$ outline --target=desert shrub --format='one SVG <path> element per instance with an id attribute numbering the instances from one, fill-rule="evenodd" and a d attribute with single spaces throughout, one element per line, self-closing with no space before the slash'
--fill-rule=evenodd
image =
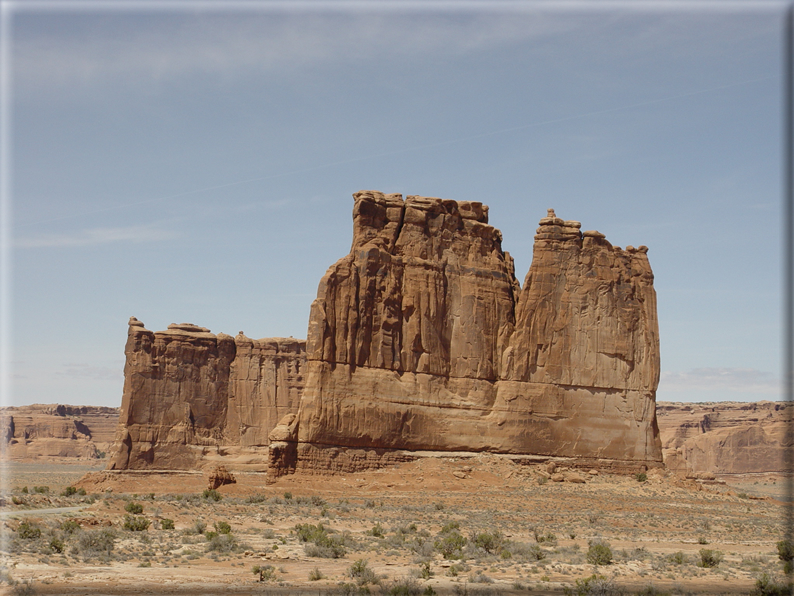
<path id="1" fill-rule="evenodd" d="M 577 579 L 573 588 L 568 587 L 564 589 L 565 596 L 617 596 L 624 593 L 615 583 L 614 579 L 608 579 L 601 575 L 595 574 L 587 578 Z"/>
<path id="2" fill-rule="evenodd" d="M 320 570 L 316 567 L 309 572 L 308 577 L 309 581 L 318 581 L 325 578 L 325 577 Z"/>
<path id="3" fill-rule="evenodd" d="M 88 556 L 100 554 L 109 554 L 113 550 L 116 533 L 111 529 L 103 529 L 99 530 L 90 530 L 80 533 L 75 548 L 76 552 L 84 556 Z"/>
<path id="4" fill-rule="evenodd" d="M 429 560 L 421 563 L 420 562 L 419 577 L 426 580 L 431 578 L 434 574 L 431 569 Z"/>
<path id="5" fill-rule="evenodd" d="M 703 549 L 699 549 L 700 560 L 698 567 L 709 568 L 715 567 L 722 561 L 722 554 L 719 550 Z"/>
<path id="6" fill-rule="evenodd" d="M 380 523 L 381 522 L 377 522 L 373 528 L 366 533 L 374 537 L 383 538 L 385 535 L 384 530 Z"/>
<path id="7" fill-rule="evenodd" d="M 21 522 L 17 529 L 17 536 L 21 539 L 29 540 L 32 539 L 38 539 L 41 535 L 41 529 L 37 526 L 25 520 Z"/>
<path id="8" fill-rule="evenodd" d="M 667 556 L 667 561 L 673 564 L 679 565 L 686 564 L 688 560 L 685 554 L 681 551 L 677 551 L 677 552 Z"/>
<path id="9" fill-rule="evenodd" d="M 35 493 L 44 494 L 49 494 L 50 489 L 49 486 L 35 486 L 34 485 L 33 490 Z"/>
<path id="10" fill-rule="evenodd" d="M 267 501 L 268 497 L 262 494 L 255 494 L 257 495 L 252 495 L 246 498 L 246 503 L 251 504 L 257 504 L 262 503 Z"/>
<path id="11" fill-rule="evenodd" d="M 135 515 L 139 515 L 143 513 L 143 506 L 137 502 L 131 501 L 125 505 L 125 511 L 131 514 Z"/>
<path id="12" fill-rule="evenodd" d="M 292 499 L 293 497 L 292 493 L 287 491 L 283 494 L 284 499 L 288 501 Z"/>
<path id="13" fill-rule="evenodd" d="M 488 584 L 493 583 L 494 580 L 490 577 L 486 575 L 481 571 L 478 571 L 474 574 L 469 576 L 469 581 L 472 583 L 477 583 Z"/>
<path id="14" fill-rule="evenodd" d="M 74 495 L 77 494 L 77 488 L 73 486 L 67 486 L 61 494 L 61 496 L 69 497 Z"/>
<path id="15" fill-rule="evenodd" d="M 794 544 L 789 540 L 782 540 L 777 543 L 778 558 L 783 562 L 784 568 L 784 572 L 787 574 L 791 574 L 794 569 Z"/>
<path id="16" fill-rule="evenodd" d="M 57 538 L 53 538 L 49 544 L 49 548 L 52 552 L 57 553 L 62 553 L 64 549 L 64 545 L 63 541 Z"/>
<path id="17" fill-rule="evenodd" d="M 77 495 L 80 496 L 84 496 L 87 494 L 84 488 L 79 488 L 77 491 Z"/>
<path id="18" fill-rule="evenodd" d="M 125 515 L 124 520 L 123 529 L 135 532 L 147 530 L 151 522 L 147 518 L 143 517 L 133 516 L 129 515 Z"/>
<path id="19" fill-rule="evenodd" d="M 643 482 L 647 481 L 647 475 L 645 472 L 641 472 L 637 474 L 636 473 L 635 477 L 638 482 Z"/>
<path id="20" fill-rule="evenodd" d="M 492 532 L 483 532 L 473 536 L 473 541 L 476 547 L 481 549 L 490 554 L 498 553 L 501 550 L 504 543 L 504 537 L 497 529 Z"/>
<path id="21" fill-rule="evenodd" d="M 423 591 L 419 583 L 415 579 L 407 577 L 396 580 L 386 587 L 383 591 L 387 596 L 419 596 Z"/>
<path id="22" fill-rule="evenodd" d="M 609 545 L 605 542 L 598 540 L 590 541 L 590 545 L 586 557 L 587 563 L 594 565 L 607 565 L 612 563 L 613 559 L 613 554 Z"/>
<path id="23" fill-rule="evenodd" d="M 188 529 L 187 533 L 194 534 L 203 534 L 206 530 L 206 522 L 200 519 L 197 519 L 192 526 Z"/>
<path id="24" fill-rule="evenodd" d="M 788 583 L 777 578 L 771 577 L 767 573 L 763 573 L 756 581 L 754 590 L 751 594 L 754 596 L 790 596 L 791 592 Z"/>
<path id="25" fill-rule="evenodd" d="M 206 549 L 208 552 L 229 553 L 238 549 L 238 543 L 234 536 L 230 534 L 217 534 L 210 539 L 207 544 Z"/>
<path id="26" fill-rule="evenodd" d="M 222 499 L 222 495 L 215 489 L 205 489 L 202 494 L 202 498 L 206 500 L 211 500 L 217 502 Z"/>
<path id="27" fill-rule="evenodd" d="M 211 541 L 214 538 L 219 535 L 218 532 L 212 531 L 205 531 L 204 535 L 207 541 Z"/>
<path id="28" fill-rule="evenodd" d="M 214 522 L 215 529 L 218 534 L 231 534 L 231 525 L 224 521 Z"/>
<path id="29" fill-rule="evenodd" d="M 23 494 L 28 494 L 29 492 L 28 488 L 29 487 L 25 486 L 23 487 L 22 487 L 20 492 L 25 493 Z"/>
<path id="30" fill-rule="evenodd" d="M 276 575 L 275 576 L 276 571 L 273 565 L 267 565 L 261 566 L 257 565 L 252 568 L 252 572 L 259 577 L 258 581 L 262 582 L 269 581 L 275 579 Z"/>
<path id="31" fill-rule="evenodd" d="M 455 521 L 451 521 L 444 525 L 440 530 L 440 534 L 448 533 L 453 530 L 459 530 L 460 526 L 459 522 Z"/>
<path id="32" fill-rule="evenodd" d="M 701 535 L 697 538 L 698 544 L 705 545 L 709 543 L 706 537 Z"/>
<path id="33" fill-rule="evenodd" d="M 326 505 L 326 501 L 317 495 L 315 495 L 311 497 L 311 504 L 315 506 L 322 507 Z"/>
<path id="34" fill-rule="evenodd" d="M 649 585 L 637 592 L 635 596 L 671 596 L 671 592 L 667 591 L 657 588 L 650 583 Z"/>
<path id="35" fill-rule="evenodd" d="M 174 520 L 169 518 L 163 518 L 160 522 L 161 529 L 164 530 L 174 530 L 175 528 Z"/>
<path id="36" fill-rule="evenodd" d="M 27 501 L 23 498 L 15 495 L 11 497 L 11 500 L 14 505 L 23 505 L 27 504 Z"/>
<path id="37" fill-rule="evenodd" d="M 324 527 L 322 523 L 315 525 L 308 524 L 297 524 L 295 528 L 299 541 L 309 543 L 304 548 L 306 555 L 310 557 L 327 558 L 340 558 L 344 556 L 346 552 L 344 545 L 344 537 L 329 534 L 329 530 Z"/>
<path id="38" fill-rule="evenodd" d="M 60 530 L 66 533 L 71 534 L 80 529 L 80 524 L 73 519 L 67 519 L 62 522 L 60 526 Z"/>
<path id="39" fill-rule="evenodd" d="M 444 509 L 444 504 L 440 502 L 437 502 L 433 504 L 435 510 L 440 511 Z"/>
<path id="40" fill-rule="evenodd" d="M 538 561 L 545 558 L 546 554 L 541 547 L 536 544 L 528 545 L 530 544 L 515 542 L 511 542 L 508 547 L 512 555 L 525 559 Z"/>
<path id="41" fill-rule="evenodd" d="M 445 559 L 458 559 L 462 557 L 462 550 L 466 545 L 468 541 L 456 528 L 441 535 L 434 543 L 434 548 L 440 552 Z"/>
<path id="42" fill-rule="evenodd" d="M 364 586 L 368 584 L 379 584 L 380 580 L 371 568 L 369 568 L 367 560 L 359 559 L 352 564 L 348 569 L 348 576 L 356 582 L 360 586 Z"/>

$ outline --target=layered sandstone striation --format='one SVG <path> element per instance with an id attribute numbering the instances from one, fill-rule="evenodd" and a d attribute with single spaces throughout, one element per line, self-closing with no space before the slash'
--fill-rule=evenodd
<path id="1" fill-rule="evenodd" d="M 693 477 L 705 474 L 739 474 L 777 472 L 785 472 L 784 450 L 794 447 L 786 435 L 794 413 L 794 405 L 783 402 L 771 402 L 765 401 L 747 403 L 730 402 L 710 403 L 659 403 L 657 409 L 665 465 L 670 470 Z"/>
<path id="2" fill-rule="evenodd" d="M 118 408 L 94 406 L 75 406 L 55 404 L 44 405 L 37 404 L 26 406 L 5 407 L 0 410 L 0 454 L 5 459 L 18 461 L 57 457 L 96 459 L 102 457 L 111 445 L 118 420 Z"/>
<path id="3" fill-rule="evenodd" d="M 305 359 L 305 341 L 291 338 L 250 339 L 241 332 L 235 337 L 224 334 L 213 334 L 208 329 L 191 324 L 171 324 L 166 331 L 152 332 L 134 317 L 130 319 L 127 339 L 124 390 L 110 469 L 191 469 L 222 462 L 234 464 L 238 468 L 262 468 L 266 460 L 269 433 L 283 415 L 296 410 L 303 386 L 303 371 Z"/>
<path id="4" fill-rule="evenodd" d="M 480 203 L 363 191 L 355 194 L 353 242 L 350 253 L 332 266 L 321 281 L 311 310 L 307 344 L 306 386 L 297 415 L 287 416 L 271 433 L 271 467 L 275 475 L 299 469 L 318 471 L 351 471 L 403 460 L 415 451 L 479 451 L 571 457 L 590 465 L 595 461 L 625 468 L 661 465 L 661 449 L 655 417 L 655 393 L 659 375 L 659 346 L 653 278 L 645 247 L 614 248 L 599 232 L 581 232 L 579 222 L 559 220 L 551 209 L 537 230 L 532 265 L 521 290 L 514 274 L 513 260 L 501 247 L 501 232 L 488 224 L 488 208 Z"/>

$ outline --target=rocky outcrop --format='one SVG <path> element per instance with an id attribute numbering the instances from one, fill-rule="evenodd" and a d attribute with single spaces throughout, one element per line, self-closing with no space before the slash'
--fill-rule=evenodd
<path id="1" fill-rule="evenodd" d="M 297 416 L 283 421 L 272 433 L 271 468 L 276 475 L 298 469 L 314 471 L 352 471 L 410 457 L 405 452 L 428 450 L 554 455 L 574 458 L 589 466 L 596 460 L 619 468 L 661 465 L 661 450 L 655 418 L 655 393 L 659 375 L 659 342 L 653 279 L 645 247 L 614 248 L 599 232 L 581 232 L 579 222 L 561 220 L 550 210 L 537 231 L 532 265 L 521 290 L 514 274 L 512 258 L 501 247 L 501 233 L 488 224 L 488 208 L 480 203 L 395 195 L 366 190 L 355 195 L 352 252 L 332 266 L 321 280 L 311 311 L 307 344 L 307 383 Z"/>
<path id="2" fill-rule="evenodd" d="M 785 472 L 784 452 L 794 446 L 787 437 L 787 430 L 794 414 L 794 405 L 783 402 L 762 401 L 749 403 L 726 402 L 712 403 L 678 403 L 660 402 L 657 407 L 658 420 L 665 464 L 668 469 L 692 477 L 705 474 L 735 474 L 777 472 Z"/>
<path id="3" fill-rule="evenodd" d="M 54 457 L 85 458 L 94 459 L 103 457 L 111 444 L 118 419 L 118 408 L 86 406 L 50 405 L 33 405 L 0 408 L 0 454 L 4 459 L 20 461 Z"/>
<path id="4" fill-rule="evenodd" d="M 227 470 L 225 466 L 218 466 L 209 474 L 208 481 L 208 490 L 214 490 L 222 486 L 236 483 L 236 478 Z"/>
<path id="5" fill-rule="evenodd" d="M 130 320 L 127 340 L 124 390 L 115 443 L 109 469 L 191 469 L 224 462 L 233 463 L 238 468 L 261 468 L 265 466 L 269 432 L 284 414 L 296 410 L 303 386 L 303 369 L 305 358 L 305 341 L 288 338 L 249 339 L 241 331 L 235 338 L 222 333 L 215 335 L 205 328 L 190 324 L 171 324 L 166 331 L 152 332 L 133 316 Z"/>

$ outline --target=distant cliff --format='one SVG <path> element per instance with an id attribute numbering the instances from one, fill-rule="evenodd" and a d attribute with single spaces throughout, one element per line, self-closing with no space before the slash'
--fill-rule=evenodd
<path id="1" fill-rule="evenodd" d="M 693 476 L 704 473 L 727 474 L 770 472 L 784 472 L 784 450 L 794 447 L 787 439 L 787 428 L 794 414 L 794 405 L 783 402 L 762 401 L 746 403 L 730 402 L 698 403 L 675 403 L 663 402 L 656 405 L 665 464 L 668 468 L 679 473 Z"/>
<path id="2" fill-rule="evenodd" d="M 84 458 L 95 459 L 101 457 L 111 446 L 118 419 L 118 408 L 87 406 L 49 405 L 36 404 L 36 405 L 0 408 L 0 457 L 11 460 L 36 460 L 41 458 L 54 457 Z"/>

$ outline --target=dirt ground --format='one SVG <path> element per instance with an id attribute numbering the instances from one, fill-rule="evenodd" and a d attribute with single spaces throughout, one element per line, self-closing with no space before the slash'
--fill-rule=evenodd
<path id="1" fill-rule="evenodd" d="M 3 464 L 1 579 L 6 593 L 73 594 L 355 594 L 492 596 L 516 594 L 751 594 L 762 575 L 781 581 L 782 567 L 775 544 L 784 536 L 785 479 L 774 475 L 722 478 L 706 485 L 661 471 L 648 471 L 647 479 L 596 472 L 556 470 L 565 481 L 553 481 L 545 465 L 520 465 L 495 456 L 482 455 L 470 458 L 436 457 L 377 471 L 340 476 L 290 476 L 268 485 L 266 474 L 235 473 L 238 482 L 205 494 L 207 479 L 203 473 L 121 473 L 100 471 L 103 462 Z M 263 568 L 262 577 L 252 572 L 255 565 Z"/>

